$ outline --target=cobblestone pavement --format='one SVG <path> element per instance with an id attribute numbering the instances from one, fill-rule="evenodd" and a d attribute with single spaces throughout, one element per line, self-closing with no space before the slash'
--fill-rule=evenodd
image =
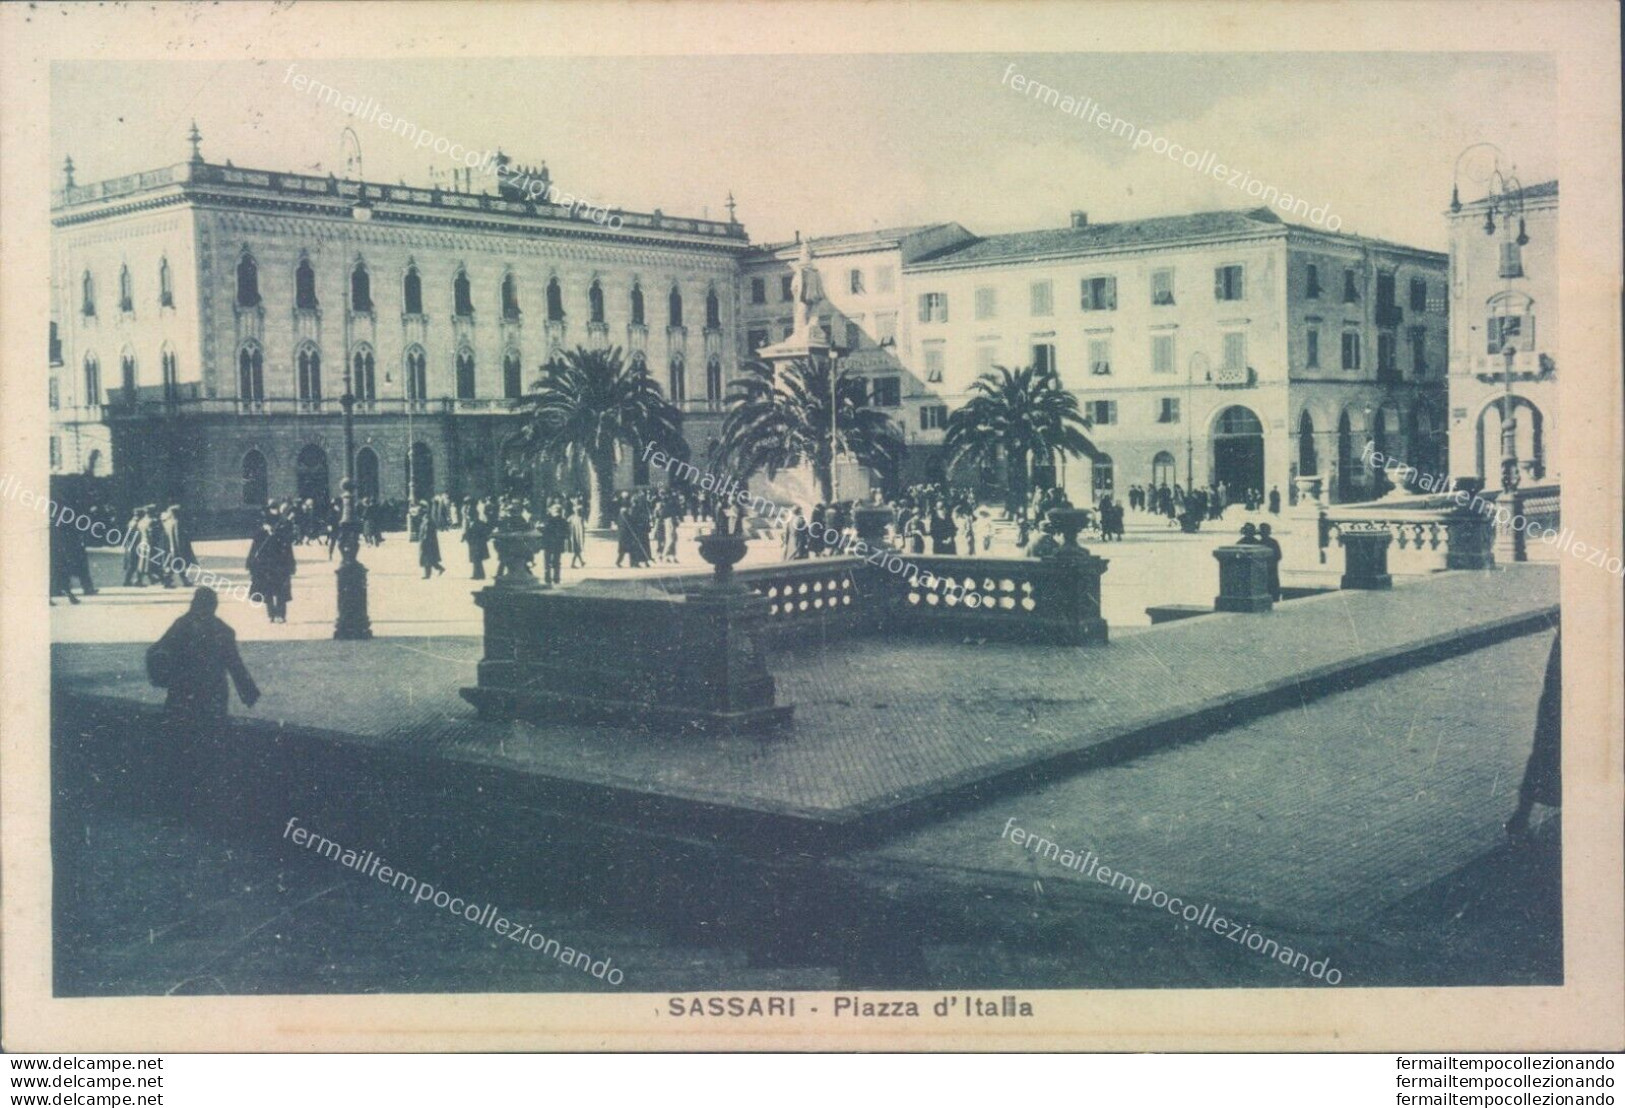
<path id="1" fill-rule="evenodd" d="M 1111 560 L 1103 591 L 1103 614 L 1116 631 L 1149 625 L 1144 609 L 1151 604 L 1190 603 L 1210 605 L 1217 590 L 1217 571 L 1210 550 L 1233 539 L 1243 520 L 1270 520 L 1284 538 L 1291 536 L 1292 519 L 1232 509 L 1223 523 L 1189 536 L 1148 515 L 1130 513 L 1127 542 L 1093 543 L 1092 550 Z M 369 570 L 370 614 L 376 636 L 420 638 L 479 635 L 482 621 L 471 595 L 482 583 L 470 581 L 470 567 L 456 530 L 440 535 L 445 574 L 423 580 L 416 546 L 401 533 L 388 534 L 382 546 L 363 548 L 360 557 Z M 190 589 L 124 588 L 120 557 L 116 552 L 92 551 L 92 573 L 101 593 L 76 607 L 57 600 L 52 611 L 52 637 L 55 642 L 146 642 L 155 640 L 188 603 Z M 296 546 L 298 565 L 287 624 L 269 624 L 262 607 L 223 597 L 222 613 L 243 641 L 281 641 L 331 638 L 337 591 L 325 545 Z M 614 569 L 615 542 L 591 536 L 584 570 L 564 570 L 565 588 L 590 578 L 643 579 L 674 571 L 706 571 L 693 540 L 700 525 L 684 524 L 677 566 L 655 566 L 645 570 Z M 247 587 L 246 540 L 212 540 L 195 544 L 201 568 Z M 743 566 L 777 562 L 781 545 L 775 536 L 752 541 Z M 1013 528 L 999 527 L 990 555 L 1017 557 Z"/>
<path id="2" fill-rule="evenodd" d="M 1555 820 L 1546 820 L 1530 849 L 1506 850 L 1499 834 L 1521 771 L 1549 635 L 1530 635 L 1214 735 L 1209 740 L 1045 786 L 913 832 L 835 864 L 837 895 L 823 895 L 805 866 L 780 875 L 800 890 L 798 910 L 740 903 L 765 894 L 761 877 L 728 881 L 658 860 L 641 871 L 580 843 L 550 838 L 524 844 L 538 859 L 522 892 L 470 870 L 418 873 L 624 970 L 624 990 L 931 988 L 1325 987 L 1321 982 L 1033 856 L 998 836 L 1008 818 L 1069 848 L 1086 849 L 1160 890 L 1200 901 L 1340 970 L 1342 988 L 1384 985 L 1552 984 L 1561 980 L 1560 872 Z M 605 984 L 270 836 L 254 843 L 156 814 L 77 803 L 71 792 L 58 795 L 55 843 L 56 990 L 61 995 L 602 991 Z M 691 886 L 692 914 L 672 911 L 655 890 Z M 764 958 L 759 935 L 771 931 L 781 953 Z M 1486 670 L 1507 678 L 1486 692 Z"/>
<path id="3" fill-rule="evenodd" d="M 1523 565 L 1488 573 L 1449 573 L 1376 593 L 1337 593 L 1291 602 L 1264 616 L 1218 615 L 1154 628 L 1105 648 L 1075 649 L 864 638 L 791 650 L 774 660 L 782 700 L 797 705 L 793 733 L 784 737 L 686 736 L 678 742 L 621 727 L 478 722 L 455 693 L 471 681 L 478 641 L 247 643 L 243 653 L 266 695 L 249 716 L 355 735 L 359 739 L 517 771 L 709 803 L 818 818 L 847 818 L 985 779 L 990 775 L 1163 723 L 1172 742 L 1202 737 L 1179 726 L 1192 712 L 1224 706 L 1246 690 L 1289 689 L 1304 677 L 1486 623 L 1539 611 L 1556 604 L 1556 570 Z M 53 651 L 54 678 L 69 691 L 158 703 L 159 691 L 146 685 L 139 646 L 57 644 Z M 335 687 L 334 673 L 355 677 Z"/>
<path id="4" fill-rule="evenodd" d="M 846 865 L 876 880 L 919 882 L 939 892 L 943 886 L 1021 892 L 1028 904 L 1089 919 L 1094 912 L 1137 912 L 1175 941 L 1193 930 L 1162 908 L 1130 906 L 1131 896 L 1004 837 L 1007 822 L 1081 856 L 1092 850 L 1101 864 L 1191 904 L 1210 904 L 1226 918 L 1303 933 L 1366 934 L 1380 915 L 1505 842 L 1502 825 L 1516 803 L 1552 634 L 1527 635 L 1224 731 L 1200 742 L 1158 752 L 986 804 L 853 856 Z"/>

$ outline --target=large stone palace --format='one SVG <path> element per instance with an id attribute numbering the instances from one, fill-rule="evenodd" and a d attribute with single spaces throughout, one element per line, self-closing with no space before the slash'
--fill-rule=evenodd
<path id="1" fill-rule="evenodd" d="M 520 400 L 559 349 L 616 346 L 643 364 L 684 412 L 685 434 L 699 455 L 717 436 L 727 383 L 755 350 L 790 333 L 790 281 L 801 243 L 754 244 L 736 219 L 695 219 L 616 210 L 608 221 L 507 187 L 423 188 L 237 167 L 205 161 L 195 128 L 189 161 L 100 183 L 76 184 L 71 158 L 54 198 L 50 391 L 52 472 L 106 478 L 117 502 L 180 501 L 213 526 L 240 526 L 269 497 L 334 495 L 344 468 L 340 395 L 354 393 L 357 490 L 384 500 L 529 488 L 535 475 L 515 447 Z M 1078 498 L 1159 480 L 1287 489 L 1296 474 L 1325 474 L 1334 499 L 1360 499 L 1378 488 L 1357 457 L 1368 440 L 1388 454 L 1445 464 L 1446 256 L 1285 223 L 1263 208 L 1094 225 L 1080 212 L 1066 228 L 983 238 L 952 222 L 809 239 L 825 295 L 817 321 L 848 366 L 868 378 L 870 403 L 893 409 L 909 446 L 903 481 L 944 478 L 941 443 L 946 417 L 988 367 L 1046 361 L 1081 398 L 1109 460 L 1050 473 Z M 622 483 L 648 480 L 628 455 Z"/>

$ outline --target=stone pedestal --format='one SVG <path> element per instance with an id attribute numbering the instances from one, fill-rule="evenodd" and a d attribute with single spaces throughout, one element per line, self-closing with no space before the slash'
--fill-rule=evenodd
<path id="1" fill-rule="evenodd" d="M 1342 530 L 1339 535 L 1339 543 L 1345 550 L 1345 568 L 1339 586 L 1344 589 L 1391 589 L 1392 580 L 1387 567 L 1387 553 L 1393 537 L 1386 527 L 1369 530 Z"/>
<path id="2" fill-rule="evenodd" d="M 368 611 L 367 569 L 358 561 L 350 561 L 340 565 L 335 571 L 337 588 L 337 618 L 333 638 L 343 640 L 365 640 L 373 638 Z"/>
<path id="3" fill-rule="evenodd" d="M 1108 626 L 1100 613 L 1101 579 L 1110 561 L 1097 556 L 1077 543 L 1077 535 L 1089 522 L 1090 514 L 1086 509 L 1060 508 L 1050 510 L 1046 518 L 1063 542 L 1060 548 L 1042 559 L 1050 573 L 1043 585 L 1045 619 L 1056 642 L 1066 645 L 1099 645 L 1108 642 Z"/>
<path id="4" fill-rule="evenodd" d="M 496 531 L 491 535 L 490 542 L 497 556 L 498 564 L 494 582 L 505 588 L 546 588 L 532 573 L 531 564 L 541 548 L 542 537 L 539 531 Z"/>
<path id="5" fill-rule="evenodd" d="M 1214 610 L 1223 612 L 1261 613 L 1273 610 L 1273 598 L 1270 590 L 1269 571 L 1274 554 L 1269 548 L 1258 545 L 1230 545 L 1216 548 L 1212 553 L 1219 565 L 1219 592 L 1214 601 Z"/>
<path id="6" fill-rule="evenodd" d="M 682 608 L 682 654 L 678 661 L 678 679 L 670 706 L 685 713 L 696 726 L 707 729 L 762 731 L 789 721 L 794 708 L 775 704 L 776 686 L 756 643 L 768 614 L 768 602 L 741 585 L 713 586 L 707 585 L 686 594 Z"/>

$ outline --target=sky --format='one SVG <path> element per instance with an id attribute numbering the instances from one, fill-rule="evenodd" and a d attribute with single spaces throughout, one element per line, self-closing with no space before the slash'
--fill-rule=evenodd
<path id="1" fill-rule="evenodd" d="M 260 169 L 344 174 L 341 131 L 356 127 L 367 180 L 427 185 L 451 160 L 294 88 L 287 68 L 468 148 L 502 149 L 523 164 L 545 161 L 559 189 L 621 209 L 723 219 L 730 190 L 751 239 L 759 242 L 952 220 L 979 234 L 1064 226 L 1072 210 L 1086 210 L 1092 223 L 1260 205 L 1245 193 L 1015 90 L 1009 72 L 1054 88 L 1189 149 L 1211 150 L 1218 160 L 1338 216 L 1342 230 L 1442 250 L 1453 171 L 1463 148 L 1492 141 L 1524 184 L 1558 177 L 1555 65 L 1542 54 L 1033 54 L 717 56 L 333 61 L 58 63 L 52 73 L 53 164 L 72 153 L 80 184 L 185 160 L 189 125 L 197 119 L 206 160 Z M 1481 148 L 1462 162 L 1462 199 L 1479 197 L 1494 156 Z"/>

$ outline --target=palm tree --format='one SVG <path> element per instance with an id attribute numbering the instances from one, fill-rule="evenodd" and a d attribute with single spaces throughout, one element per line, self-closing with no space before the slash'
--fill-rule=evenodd
<path id="1" fill-rule="evenodd" d="M 949 416 L 944 439 L 949 469 L 965 459 L 979 465 L 992 465 L 1002 453 L 1007 469 L 1007 483 L 1012 503 L 1026 503 L 1031 463 L 1038 461 L 1051 462 L 1056 454 L 1097 458 L 1101 454 L 1084 433 L 1092 424 L 1081 412 L 1075 395 L 1063 389 L 1053 369 L 1028 367 L 1012 370 L 996 365 L 970 385 L 971 398 Z"/>
<path id="2" fill-rule="evenodd" d="M 764 469 L 770 477 L 804 463 L 810 464 L 824 503 L 833 500 L 833 458 L 843 451 L 887 479 L 896 471 L 904 446 L 899 428 L 883 410 L 867 405 L 866 381 L 843 370 L 834 370 L 834 442 L 831 435 L 832 369 L 829 359 L 795 359 L 775 367 L 759 362 L 747 364 L 731 384 L 727 411 L 719 434 L 718 455 L 746 477 Z"/>
<path id="3" fill-rule="evenodd" d="M 648 444 L 684 460 L 689 451 L 680 429 L 681 415 L 639 363 L 625 364 L 620 347 L 592 351 L 580 346 L 543 367 L 541 380 L 521 402 L 528 418 L 519 440 L 526 453 L 565 470 L 588 467 L 591 514 L 601 528 L 612 525 L 609 512 L 614 493 L 614 471 L 618 445 L 640 454 Z"/>

